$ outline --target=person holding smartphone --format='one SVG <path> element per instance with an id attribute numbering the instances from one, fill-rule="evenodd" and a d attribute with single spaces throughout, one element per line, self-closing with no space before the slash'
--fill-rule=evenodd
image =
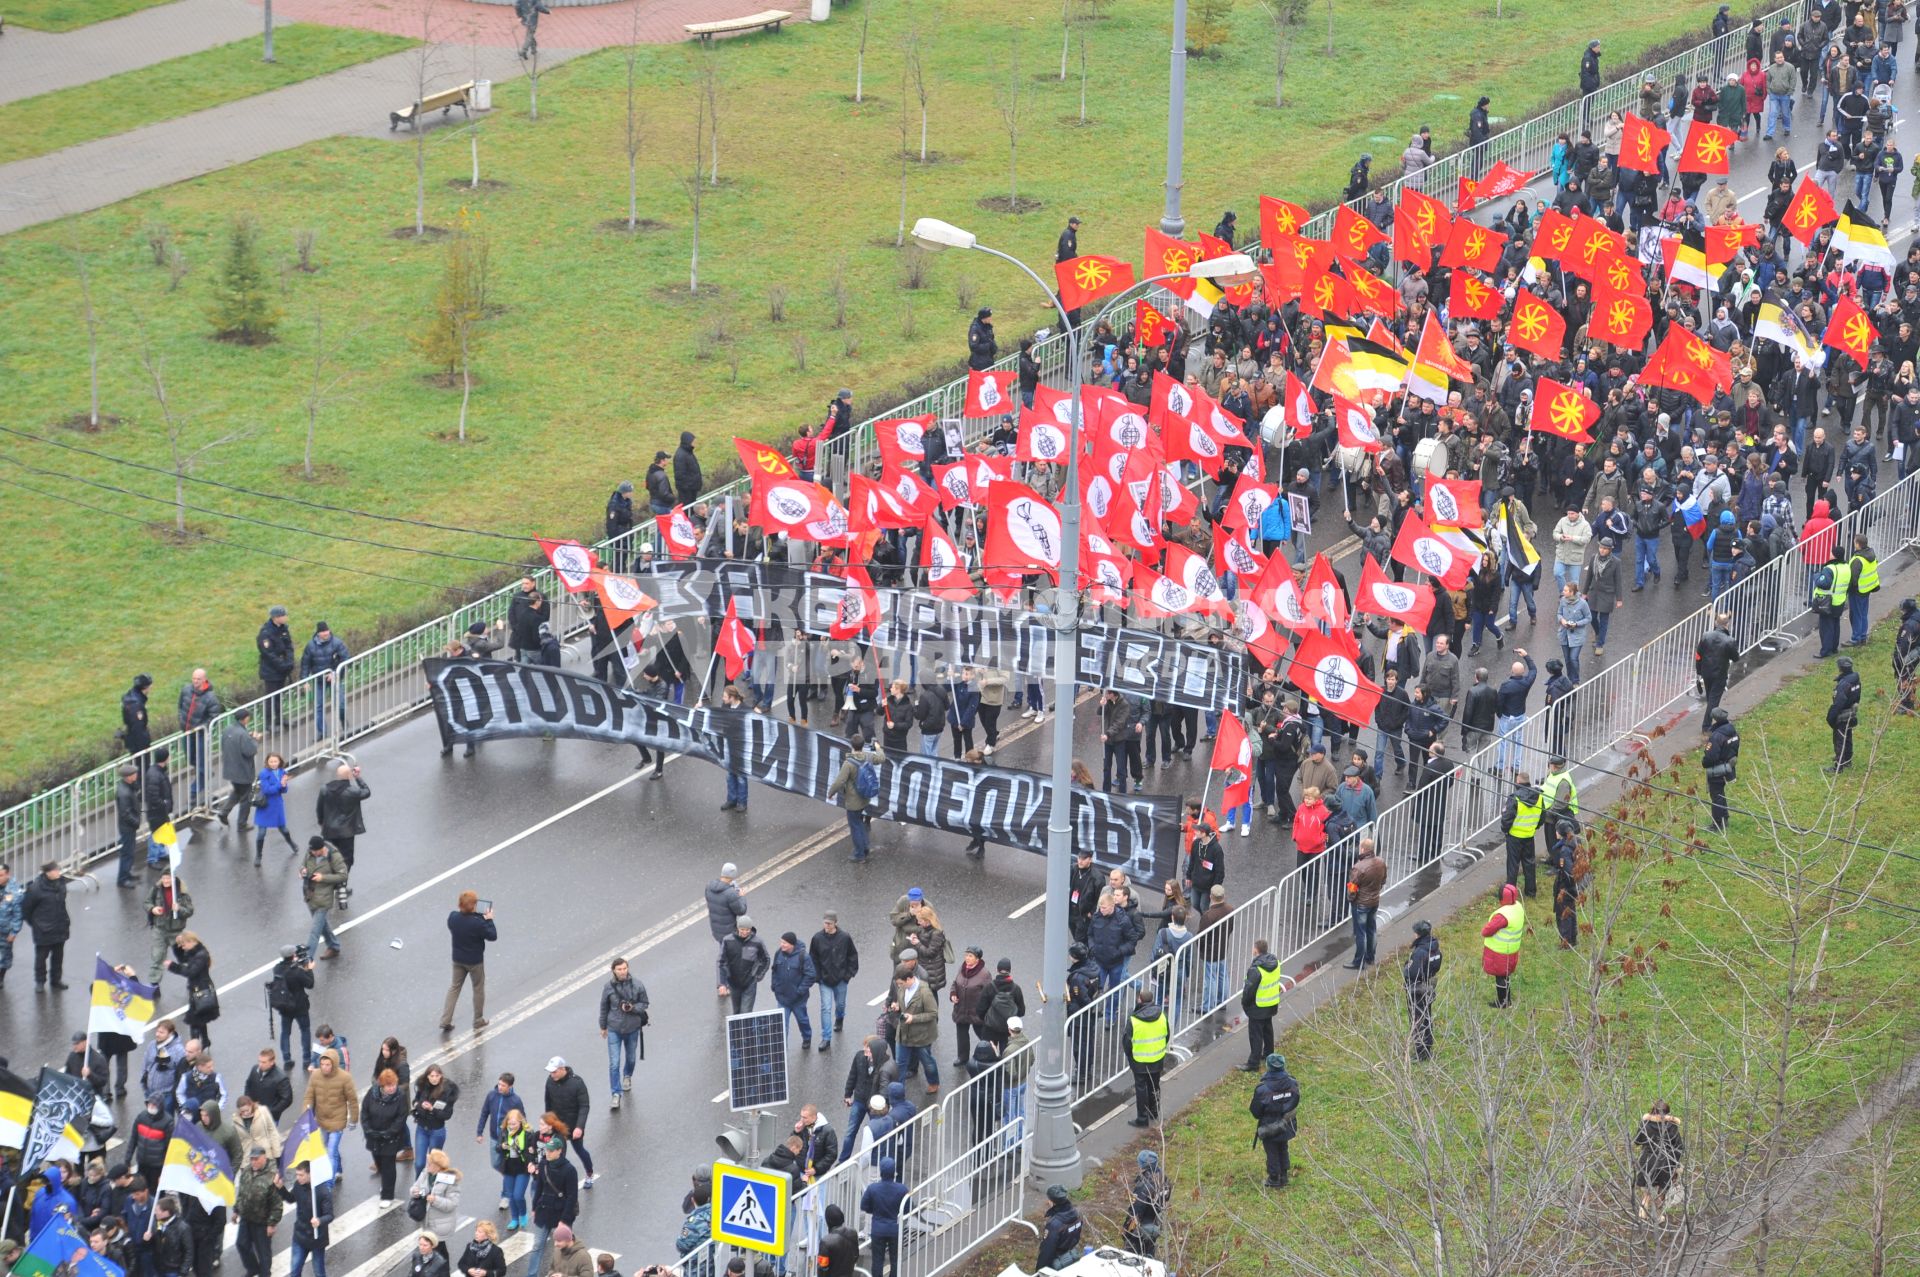
<path id="1" fill-rule="evenodd" d="M 484 959 L 486 945 L 498 938 L 491 901 L 481 902 L 472 890 L 459 894 L 456 911 L 450 912 L 447 923 L 451 938 L 452 977 L 438 1025 L 443 1033 L 452 1031 L 454 1014 L 463 985 L 471 977 L 473 991 L 473 1029 L 485 1028 L 488 1022 L 484 1015 L 485 989 Z"/>

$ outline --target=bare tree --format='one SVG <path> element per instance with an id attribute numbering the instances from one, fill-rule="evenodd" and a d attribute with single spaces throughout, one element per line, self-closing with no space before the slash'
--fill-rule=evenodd
<path id="1" fill-rule="evenodd" d="M 1331 57 L 1335 55 L 1334 36 L 1334 21 L 1335 17 L 1334 0 L 1327 0 L 1327 56 Z"/>
<path id="2" fill-rule="evenodd" d="M 709 156 L 708 186 L 718 186 L 718 105 L 720 78 L 715 56 L 710 47 L 700 56 L 700 69 L 697 81 L 702 101 Z"/>
<path id="3" fill-rule="evenodd" d="M 252 433 L 251 428 L 230 432 L 194 447 L 188 446 L 185 436 L 188 419 L 178 412 L 168 392 L 164 379 L 164 359 L 155 352 L 145 322 L 135 315 L 141 338 L 141 363 L 148 376 L 151 391 L 161 411 L 167 437 L 174 480 L 175 534 L 186 536 L 186 481 L 202 457 L 209 451 L 244 438 Z"/>
<path id="4" fill-rule="evenodd" d="M 692 216 L 692 239 L 690 265 L 690 293 L 698 293 L 699 240 L 703 193 L 706 183 L 702 180 L 703 150 L 708 119 L 707 110 L 708 96 L 703 85 L 696 84 L 696 112 L 691 171 L 682 181 L 691 204 Z"/>
<path id="5" fill-rule="evenodd" d="M 1009 139 L 1009 211 L 1015 213 L 1019 210 L 1017 191 L 1017 153 L 1020 119 L 1022 85 L 1020 81 L 1019 43 L 1016 37 L 1011 43 L 1007 86 L 999 96 L 998 105 L 1004 128 Z"/>
<path id="6" fill-rule="evenodd" d="M 856 78 L 854 101 L 858 103 L 863 101 L 864 58 L 867 48 L 872 7 L 871 0 L 862 0 L 856 61 Z"/>
<path id="7" fill-rule="evenodd" d="M 1083 21 L 1076 24 L 1080 74 L 1079 115 L 1079 123 L 1085 125 L 1087 118 L 1086 110 L 1088 79 L 1087 30 L 1090 23 Z"/>
<path id="8" fill-rule="evenodd" d="M 1295 31 L 1305 19 L 1311 0 L 1260 0 L 1272 24 L 1275 41 L 1275 108 L 1284 107 L 1284 83 L 1287 64 Z"/>
<path id="9" fill-rule="evenodd" d="M 920 162 L 924 164 L 928 157 L 928 117 L 929 87 L 926 72 L 924 39 L 916 27 L 908 32 L 905 44 L 906 69 L 912 80 L 920 111 Z"/>
<path id="10" fill-rule="evenodd" d="M 905 247 L 908 205 L 909 135 L 909 113 L 908 90 L 912 72 L 910 62 L 903 67 L 899 118 L 900 150 L 899 156 L 900 170 L 900 198 L 898 227 L 896 237 L 896 249 Z M 908 51 L 911 60 L 913 46 L 909 36 Z"/>
<path id="11" fill-rule="evenodd" d="M 1074 32 L 1074 0 L 1062 0 L 1061 18 L 1063 30 L 1063 38 L 1058 79 L 1063 84 L 1067 77 L 1070 48 Z"/>
<path id="12" fill-rule="evenodd" d="M 416 105 L 425 100 L 441 51 L 433 38 L 433 23 L 437 0 L 427 0 L 420 8 L 421 38 L 412 58 Z M 416 111 L 412 124 L 415 144 L 416 198 L 415 237 L 424 236 L 426 227 L 425 218 L 426 165 L 424 113 Z"/>
<path id="13" fill-rule="evenodd" d="M 85 255 L 73 251 L 72 256 L 78 275 L 82 294 L 84 322 L 87 330 L 90 391 L 89 425 L 98 428 L 100 418 L 98 319 L 91 292 L 90 271 Z"/>
<path id="14" fill-rule="evenodd" d="M 305 400 L 305 408 L 307 420 L 303 458 L 303 478 L 310 482 L 315 479 L 314 454 L 318 420 L 323 408 L 346 375 L 345 370 L 333 367 L 337 350 L 330 349 L 326 340 L 323 312 L 317 304 L 314 313 L 314 346 L 311 378 Z"/>
<path id="15" fill-rule="evenodd" d="M 642 147 L 644 116 L 640 109 L 637 91 L 637 67 L 639 44 L 641 4 L 635 3 L 632 14 L 630 36 L 625 55 L 626 75 L 626 103 L 624 151 L 627 160 L 629 206 L 627 223 L 629 232 L 637 230 L 637 159 Z"/>

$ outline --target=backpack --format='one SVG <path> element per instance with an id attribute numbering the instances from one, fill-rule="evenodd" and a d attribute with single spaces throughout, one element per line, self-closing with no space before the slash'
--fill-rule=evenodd
<path id="1" fill-rule="evenodd" d="M 277 966 L 272 977 L 266 982 L 267 999 L 270 1009 L 283 1012 L 292 1008 L 294 1002 L 293 995 L 287 979 L 287 972 L 285 966 Z"/>
<path id="2" fill-rule="evenodd" d="M 1339 806 L 1330 807 L 1329 814 L 1324 823 L 1324 830 L 1328 846 L 1331 847 L 1355 833 L 1358 827 L 1354 820 Z"/>
<path id="3" fill-rule="evenodd" d="M 982 1018 L 983 1027 L 995 1033 L 1004 1032 L 1010 1018 L 1018 1014 L 1018 1008 L 1010 989 L 996 988 L 992 999 Z"/>
<path id="4" fill-rule="evenodd" d="M 1304 723 L 1296 718 L 1284 723 L 1277 736 L 1276 756 L 1283 762 L 1298 763 L 1300 745 L 1306 730 Z"/>
<path id="5" fill-rule="evenodd" d="M 878 797 L 880 790 L 880 777 L 876 766 L 871 760 L 861 760 L 857 765 L 853 778 L 853 788 L 864 799 L 870 801 Z"/>

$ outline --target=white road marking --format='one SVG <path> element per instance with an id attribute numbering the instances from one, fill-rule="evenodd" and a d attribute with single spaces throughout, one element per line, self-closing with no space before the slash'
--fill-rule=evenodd
<path id="1" fill-rule="evenodd" d="M 719 1103 L 728 1099 L 730 1091 L 724 1090 L 711 1099 L 710 1103 Z"/>
<path id="2" fill-rule="evenodd" d="M 870 1007 L 878 1006 L 885 1001 L 890 990 L 884 990 L 869 1001 L 866 1005 Z"/>
<path id="3" fill-rule="evenodd" d="M 1041 894 L 1024 904 L 1008 915 L 1009 920 L 1017 920 L 1045 902 L 1046 895 L 1043 891 Z"/>

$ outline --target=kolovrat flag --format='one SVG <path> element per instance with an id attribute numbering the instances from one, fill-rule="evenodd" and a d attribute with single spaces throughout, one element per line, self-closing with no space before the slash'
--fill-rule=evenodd
<path id="1" fill-rule="evenodd" d="M 1467 318 L 1482 320 L 1496 319 L 1504 307 L 1504 299 L 1501 293 L 1483 282 L 1469 270 L 1455 268 L 1451 273 L 1449 290 L 1448 307 L 1450 318 L 1457 320 Z"/>
<path id="2" fill-rule="evenodd" d="M 1429 368 L 1436 370 L 1452 380 L 1471 382 L 1475 379 L 1475 369 L 1458 356 L 1449 343 L 1433 312 L 1428 311 L 1414 358 L 1416 369 Z"/>
<path id="3" fill-rule="evenodd" d="M 1259 199 L 1259 235 L 1261 246 L 1278 255 L 1282 242 L 1279 236 L 1295 236 L 1310 218 L 1308 210 L 1301 206 L 1282 199 L 1261 195 Z"/>
<path id="4" fill-rule="evenodd" d="M 1357 309 L 1368 314 L 1392 317 L 1405 307 L 1399 291 L 1388 285 L 1378 277 L 1356 264 L 1348 263 L 1341 267 L 1353 292 Z"/>
<path id="5" fill-rule="evenodd" d="M 1168 275 L 1177 277 L 1163 282 L 1161 286 L 1186 300 L 1193 297 L 1197 281 L 1184 274 L 1204 256 L 1200 244 L 1177 239 L 1153 227 L 1146 227 L 1143 259 L 1147 276 Z"/>
<path id="6" fill-rule="evenodd" d="M 1579 389 L 1542 376 L 1538 381 L 1529 429 L 1578 443 L 1594 443 L 1590 429 L 1600 415 L 1600 408 Z"/>
<path id="7" fill-rule="evenodd" d="M 1707 226 L 1703 231 L 1705 255 L 1709 267 L 1724 266 L 1733 260 L 1740 248 L 1758 246 L 1763 228 L 1758 223 L 1736 222 L 1729 224 Z"/>
<path id="8" fill-rule="evenodd" d="M 1589 316 L 1588 333 L 1590 338 L 1635 351 L 1642 349 L 1652 322 L 1651 306 L 1646 297 L 1635 291 L 1620 291 L 1597 284 L 1593 291 L 1593 308 Z"/>
<path id="9" fill-rule="evenodd" d="M 1440 263 L 1443 267 L 1454 268 L 1464 266 L 1491 273 L 1497 269 L 1507 242 L 1507 236 L 1461 217 L 1452 223 Z"/>
<path id="10" fill-rule="evenodd" d="M 1738 136 L 1733 129 L 1696 120 L 1689 123 L 1686 142 L 1677 166 L 1678 173 L 1729 174 L 1731 153 Z"/>
<path id="11" fill-rule="evenodd" d="M 1789 234 L 1804 247 L 1810 246 L 1820 228 L 1838 219 L 1838 211 L 1829 193 L 1812 180 L 1811 174 L 1803 174 L 1792 196 L 1782 222 Z"/>
<path id="12" fill-rule="evenodd" d="M 1878 335 L 1867 313 L 1852 297 L 1842 293 L 1835 302 L 1823 339 L 1823 343 L 1845 353 L 1857 361 L 1863 369 L 1869 364 L 1869 349 Z"/>
<path id="13" fill-rule="evenodd" d="M 714 651 L 722 659 L 727 679 L 731 681 L 736 680 L 745 672 L 752 654 L 758 645 L 755 635 L 738 617 L 736 600 L 730 598 L 714 644 Z"/>
<path id="14" fill-rule="evenodd" d="M 1086 255 L 1056 263 L 1055 268 L 1061 306 L 1068 310 L 1075 310 L 1094 300 L 1122 291 L 1136 283 L 1132 264 L 1113 257 L 1097 255 Z"/>
<path id="15" fill-rule="evenodd" d="M 87 1031 L 91 1034 L 116 1033 L 138 1041 L 143 1037 L 155 1016 L 158 988 L 121 973 L 104 959 L 96 955 L 96 972 L 92 983 Z"/>
<path id="16" fill-rule="evenodd" d="M 1370 556 L 1363 556 L 1362 576 L 1355 594 L 1354 607 L 1357 613 L 1381 616 L 1401 621 L 1424 634 L 1436 600 L 1432 588 L 1424 583 L 1392 581 Z"/>
<path id="17" fill-rule="evenodd" d="M 1330 240 L 1335 254 L 1349 261 L 1363 260 L 1374 245 L 1387 243 L 1389 237 L 1365 217 L 1348 205 L 1342 204 L 1336 210 Z"/>
<path id="18" fill-rule="evenodd" d="M 1360 672 L 1356 656 L 1347 644 L 1317 631 L 1304 634 L 1288 668 L 1289 679 L 1328 710 L 1359 727 L 1369 726 L 1382 690 Z"/>
<path id="19" fill-rule="evenodd" d="M 1473 557 L 1438 535 L 1420 518 L 1410 513 L 1403 520 L 1400 532 L 1392 548 L 1391 557 L 1404 565 L 1427 573 L 1451 590 L 1464 589 L 1473 566 Z"/>
<path id="20" fill-rule="evenodd" d="M 1537 219 L 1534 237 L 1529 250 L 1529 255 L 1547 261 L 1561 261 L 1572 247 L 1574 228 L 1574 219 L 1553 209 L 1549 209 Z"/>
<path id="21" fill-rule="evenodd" d="M 1566 328 L 1566 319 L 1541 299 L 1524 288 L 1516 294 L 1508 334 L 1509 339 L 1514 345 L 1552 361 L 1558 361 L 1564 352 Z"/>
<path id="22" fill-rule="evenodd" d="M 1658 158 L 1672 140 L 1669 131 L 1628 111 L 1624 113 L 1618 168 L 1645 173 L 1658 173 Z"/>

